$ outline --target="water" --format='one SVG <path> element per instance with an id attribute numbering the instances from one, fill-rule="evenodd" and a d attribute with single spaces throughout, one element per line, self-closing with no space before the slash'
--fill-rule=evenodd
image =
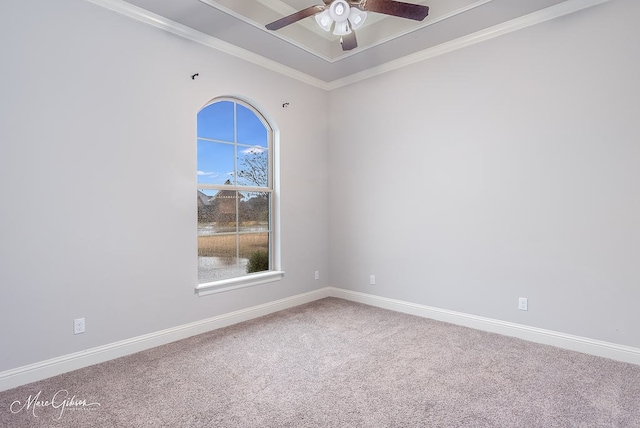
<path id="1" fill-rule="evenodd" d="M 230 233 L 236 232 L 235 227 L 218 227 L 212 224 L 205 225 L 198 225 L 198 236 L 211 236 L 217 233 Z M 268 232 L 268 226 L 262 225 L 253 225 L 251 226 L 241 226 L 237 231 L 244 232 Z"/>

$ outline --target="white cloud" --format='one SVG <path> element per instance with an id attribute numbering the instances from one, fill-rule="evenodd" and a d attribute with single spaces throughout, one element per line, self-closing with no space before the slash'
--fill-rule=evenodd
<path id="1" fill-rule="evenodd" d="M 267 150 L 264 148 L 259 146 L 255 146 L 246 149 L 242 151 L 242 153 L 247 154 L 259 154 L 264 152 Z"/>
<path id="2" fill-rule="evenodd" d="M 214 172 L 209 172 L 201 171 L 197 171 L 197 175 L 200 176 L 209 176 L 218 175 Z"/>

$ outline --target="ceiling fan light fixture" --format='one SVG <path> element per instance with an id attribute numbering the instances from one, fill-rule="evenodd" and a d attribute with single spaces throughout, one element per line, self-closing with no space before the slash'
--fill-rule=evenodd
<path id="1" fill-rule="evenodd" d="M 329 10 L 331 18 L 337 23 L 344 22 L 349 18 L 350 14 L 350 7 L 346 0 L 334 0 L 331 4 Z"/>
<path id="2" fill-rule="evenodd" d="M 330 11 L 327 9 L 322 12 L 315 15 L 315 18 L 319 26 L 324 30 L 328 32 L 330 30 L 333 23 L 333 19 L 331 18 Z"/>
<path id="3" fill-rule="evenodd" d="M 382 14 L 420 21 L 424 20 L 428 14 L 430 7 L 396 0 L 323 0 L 323 3 L 305 8 L 265 25 L 266 29 L 274 31 L 313 15 L 320 28 L 328 32 L 333 29 L 333 34 L 339 36 L 344 51 L 349 51 L 354 49 L 358 46 L 356 38 L 356 30 L 363 26 L 367 17 L 367 12 L 374 12 Z M 205 3 L 212 0 L 199 0 Z"/>
<path id="4" fill-rule="evenodd" d="M 351 33 L 351 30 L 347 21 L 343 21 L 345 22 L 336 22 L 336 24 L 333 33 L 335 35 L 339 35 L 341 36 L 346 35 Z"/>
<path id="5" fill-rule="evenodd" d="M 349 21 L 353 30 L 359 29 L 364 23 L 366 19 L 367 13 L 357 8 L 352 7 L 350 11 L 349 17 Z"/>

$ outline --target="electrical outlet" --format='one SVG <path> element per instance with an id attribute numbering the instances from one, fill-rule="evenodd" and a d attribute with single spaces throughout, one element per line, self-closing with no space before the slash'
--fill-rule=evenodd
<path id="1" fill-rule="evenodd" d="M 370 275 L 370 285 L 375 285 L 375 275 Z"/>
<path id="2" fill-rule="evenodd" d="M 74 319 L 74 334 L 78 334 L 86 332 L 85 331 L 85 318 L 80 318 L 78 319 Z"/>
<path id="3" fill-rule="evenodd" d="M 320 275 L 319 271 L 315 271 L 315 280 L 319 280 L 320 276 Z"/>
<path id="4" fill-rule="evenodd" d="M 528 299 L 526 298 L 520 297 L 519 300 L 519 306 L 518 306 L 520 310 L 527 311 L 528 309 Z"/>

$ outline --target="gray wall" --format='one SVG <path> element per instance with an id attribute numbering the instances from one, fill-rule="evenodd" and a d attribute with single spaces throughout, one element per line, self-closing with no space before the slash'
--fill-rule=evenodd
<path id="1" fill-rule="evenodd" d="M 330 168 L 331 284 L 339 287 L 470 314 L 558 331 L 640 348 L 640 221 L 640 62 L 639 1 L 617 0 L 510 34 L 331 92 Z M 529 298 L 529 312 L 516 309 L 519 296 Z M 369 274 L 376 274 L 377 285 L 369 285 Z"/>
<path id="2" fill-rule="evenodd" d="M 328 183 L 327 126 L 323 120 L 329 102 L 326 92 L 135 21 L 82 0 L 15 0 L 3 2 L 0 32 L 0 198 L 0 371 L 188 323 L 328 286 Z M 196 112 L 209 100 L 220 95 L 239 95 L 254 101 L 281 129 L 282 265 L 287 277 L 277 283 L 203 297 L 193 294 L 197 279 L 196 242 L 196 159 L 195 128 Z M 74 337 L 72 319 L 85 316 L 87 332 Z M 314 270 L 321 270 L 321 280 L 314 280 Z M 198 71 L 200 77 L 193 81 L 190 76 Z"/>

